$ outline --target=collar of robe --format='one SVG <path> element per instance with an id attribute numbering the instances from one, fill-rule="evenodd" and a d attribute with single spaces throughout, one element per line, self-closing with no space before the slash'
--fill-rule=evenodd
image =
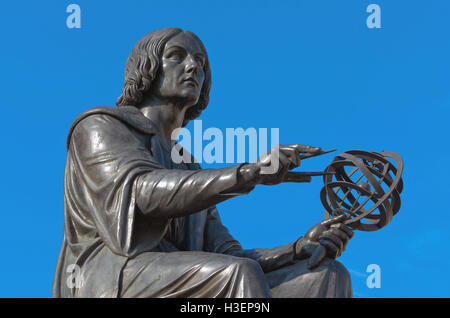
<path id="1" fill-rule="evenodd" d="M 98 114 L 102 114 L 111 116 L 121 121 L 139 131 L 145 134 L 151 135 L 155 135 L 158 131 L 154 123 L 149 119 L 143 115 L 141 111 L 137 108 L 133 106 L 122 106 L 118 107 L 104 106 L 98 106 L 90 109 L 82 113 L 75 119 L 70 128 L 67 139 L 67 149 L 69 149 L 70 141 L 71 136 L 73 131 L 77 124 L 87 117 L 93 115 Z"/>

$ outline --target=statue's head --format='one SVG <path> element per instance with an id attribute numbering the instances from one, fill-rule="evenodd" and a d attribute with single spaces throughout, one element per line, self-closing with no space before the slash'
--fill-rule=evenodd
<path id="1" fill-rule="evenodd" d="M 196 119 L 208 105 L 211 82 L 211 73 L 207 53 L 200 39 L 194 33 L 176 28 L 165 28 L 151 32 L 138 41 L 130 53 L 126 63 L 122 93 L 116 102 L 116 106 L 134 106 L 139 107 L 150 94 L 159 95 L 158 98 L 182 100 L 187 109 L 185 114 L 183 127 L 191 120 Z"/>

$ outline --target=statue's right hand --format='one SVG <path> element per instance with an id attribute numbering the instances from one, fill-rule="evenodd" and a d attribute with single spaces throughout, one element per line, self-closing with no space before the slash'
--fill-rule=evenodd
<path id="1" fill-rule="evenodd" d="M 291 144 L 289 145 L 277 145 L 263 155 L 254 163 L 257 167 L 259 172 L 258 174 L 257 183 L 267 185 L 273 185 L 281 183 L 288 171 L 301 165 L 300 153 L 316 153 L 321 152 L 321 148 L 297 144 Z"/>

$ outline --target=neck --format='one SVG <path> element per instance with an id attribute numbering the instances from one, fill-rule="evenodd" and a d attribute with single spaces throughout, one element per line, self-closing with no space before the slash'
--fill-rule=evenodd
<path id="1" fill-rule="evenodd" d="M 173 102 L 163 101 L 154 96 L 151 96 L 143 102 L 139 108 L 141 112 L 155 124 L 159 131 L 161 135 L 167 142 L 174 143 L 177 138 L 177 134 L 172 136 L 174 129 L 181 128 L 184 120 L 185 113 L 187 108 L 177 103 Z"/>

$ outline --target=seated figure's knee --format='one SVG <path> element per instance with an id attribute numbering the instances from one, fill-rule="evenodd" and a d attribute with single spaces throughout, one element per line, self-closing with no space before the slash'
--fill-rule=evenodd
<path id="1" fill-rule="evenodd" d="M 346 298 L 353 297 L 352 284 L 350 275 L 347 269 L 343 264 L 336 260 L 332 259 L 327 259 L 321 266 L 325 267 L 326 272 L 326 276 L 333 281 L 334 291 L 327 291 L 327 297 L 337 297 L 342 298 L 342 297 Z"/>
<path id="2" fill-rule="evenodd" d="M 318 267 L 311 269 L 307 268 L 308 260 L 299 261 L 292 265 L 282 268 L 270 273 L 266 274 L 272 293 L 273 297 L 294 298 L 303 298 L 344 297 L 352 297 L 352 291 L 350 275 L 346 268 L 339 262 L 333 259 L 325 258 Z"/>
<path id="3" fill-rule="evenodd" d="M 271 297 L 270 289 L 267 283 L 263 272 L 260 265 L 255 261 L 251 259 L 245 258 L 237 258 L 234 263 L 236 279 L 242 281 L 245 287 L 245 292 L 241 297 L 258 298 L 264 298 Z"/>
<path id="4" fill-rule="evenodd" d="M 264 274 L 259 264 L 255 261 L 251 259 L 245 258 L 238 258 L 235 263 L 236 266 L 238 271 L 240 271 L 243 275 L 250 276 L 260 276 L 264 277 Z"/>
<path id="5" fill-rule="evenodd" d="M 323 268 L 326 270 L 336 274 L 344 279 L 346 279 L 350 280 L 350 275 L 348 271 L 344 265 L 338 261 L 333 259 L 326 259 L 320 264 L 319 268 Z"/>

